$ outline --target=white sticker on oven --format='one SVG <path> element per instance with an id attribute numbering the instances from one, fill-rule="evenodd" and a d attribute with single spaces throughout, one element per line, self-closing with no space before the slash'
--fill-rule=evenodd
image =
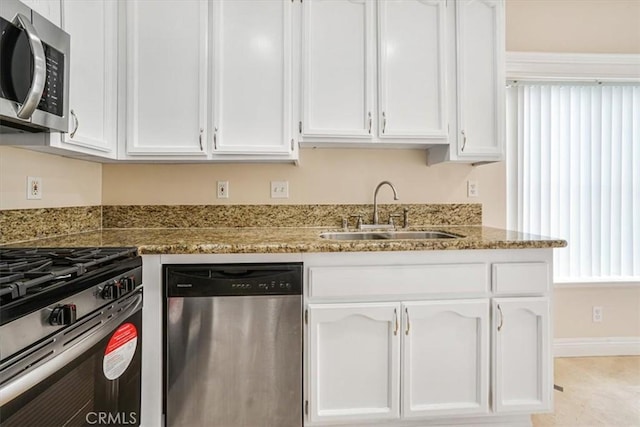
<path id="1" fill-rule="evenodd" d="M 136 327 L 130 323 L 125 323 L 117 329 L 110 339 L 107 345 L 103 362 L 103 370 L 107 379 L 114 380 L 120 377 L 126 370 L 133 359 L 137 345 L 138 335 Z"/>

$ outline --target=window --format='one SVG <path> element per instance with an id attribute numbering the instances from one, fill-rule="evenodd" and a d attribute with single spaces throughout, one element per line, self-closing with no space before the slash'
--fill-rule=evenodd
<path id="1" fill-rule="evenodd" d="M 640 276 L 640 84 L 520 83 L 513 83 L 508 90 L 508 208 L 508 227 L 529 233 L 563 238 L 569 242 L 568 248 L 554 250 L 554 279 L 559 282 L 638 280 Z"/>

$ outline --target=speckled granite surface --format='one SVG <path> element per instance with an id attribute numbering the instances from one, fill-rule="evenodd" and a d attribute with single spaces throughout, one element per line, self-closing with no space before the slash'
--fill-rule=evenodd
<path id="1" fill-rule="evenodd" d="M 4 210 L 0 211 L 0 244 L 37 239 L 83 232 L 93 230 L 100 230 L 102 226 L 101 206 L 90 206 L 86 207 L 73 207 L 32 209 Z"/>
<path id="2" fill-rule="evenodd" d="M 565 241 L 482 226 L 482 210 L 480 204 L 456 204 L 410 205 L 390 204 L 380 206 L 380 218 L 385 221 L 390 213 L 401 213 L 404 206 L 410 209 L 409 219 L 413 230 L 439 230 L 461 235 L 456 239 L 385 240 L 329 240 L 319 237 L 323 231 L 337 231 L 343 218 L 362 213 L 366 223 L 370 221 L 372 205 L 265 205 L 153 206 L 114 206 L 0 211 L 0 243 L 18 242 L 10 246 L 70 247 L 91 246 L 137 246 L 142 254 L 250 253 L 349 252 L 472 249 L 550 248 L 566 246 Z"/>
<path id="3" fill-rule="evenodd" d="M 103 206 L 103 228 L 175 228 L 244 227 L 340 227 L 342 218 L 347 218 L 351 215 L 363 215 L 364 223 L 371 223 L 373 205 L 174 205 L 162 205 L 158 206 Z M 380 220 L 386 222 L 390 213 L 402 214 L 404 207 L 409 208 L 409 222 L 413 225 L 482 225 L 482 204 L 386 204 L 379 207 Z"/>
<path id="4" fill-rule="evenodd" d="M 161 229 L 114 229 L 39 240 L 30 242 L 27 246 L 52 247 L 112 246 L 137 246 L 142 254 L 202 254 L 336 252 L 393 251 L 481 249 L 515 249 L 565 247 L 565 240 L 553 239 L 482 226 L 439 226 L 419 229 L 435 229 L 449 232 L 464 236 L 458 239 L 426 240 L 392 240 L 346 241 L 327 240 L 320 237 L 320 233 L 329 229 L 323 228 L 213 228 Z M 21 246 L 19 243 L 10 246 Z"/>

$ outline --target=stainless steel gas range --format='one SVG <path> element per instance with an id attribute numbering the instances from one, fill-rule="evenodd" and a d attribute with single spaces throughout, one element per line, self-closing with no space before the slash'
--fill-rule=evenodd
<path id="1" fill-rule="evenodd" d="M 135 248 L 0 248 L 0 423 L 3 427 L 28 426 L 140 425 L 140 392 L 142 305 L 142 261 Z"/>

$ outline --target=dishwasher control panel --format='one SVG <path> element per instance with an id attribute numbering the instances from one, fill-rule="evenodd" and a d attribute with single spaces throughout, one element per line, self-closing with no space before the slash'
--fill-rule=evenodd
<path id="1" fill-rule="evenodd" d="M 163 266 L 166 288 L 166 296 L 171 297 L 220 296 L 264 295 L 300 295 L 302 291 L 302 263 L 254 263 L 250 264 L 227 264 L 167 265 Z"/>

